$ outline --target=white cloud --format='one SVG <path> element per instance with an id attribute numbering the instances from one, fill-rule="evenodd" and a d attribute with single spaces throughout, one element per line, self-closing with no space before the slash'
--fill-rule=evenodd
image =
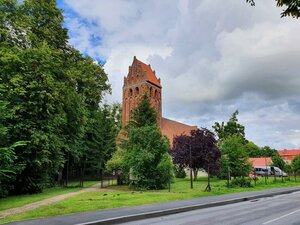
<path id="1" fill-rule="evenodd" d="M 189 0 L 166 0 L 162 1 L 150 0 L 146 1 L 122 0 L 103 1 L 99 0 L 65 0 L 66 4 L 75 12 L 76 16 L 67 15 L 67 25 L 71 32 L 70 42 L 82 51 L 94 57 L 99 57 L 106 61 L 104 68 L 108 75 L 113 88 L 113 96 L 109 97 L 109 101 L 121 101 L 121 93 L 123 82 L 123 77 L 127 75 L 128 69 L 134 55 L 147 63 L 151 64 L 161 78 L 163 86 L 163 112 L 168 117 L 200 126 L 211 127 L 214 121 L 222 121 L 227 120 L 232 112 L 238 108 L 240 112 L 240 120 L 246 127 L 247 137 L 261 145 L 267 145 L 278 148 L 298 148 L 300 144 L 299 130 L 300 122 L 300 103 L 299 99 L 300 89 L 299 63 L 300 49 L 298 42 L 300 38 L 299 20 L 288 18 L 280 18 L 281 9 L 277 8 L 272 0 L 257 2 L 256 6 L 252 7 L 243 1 L 228 0 L 225 5 L 222 0 Z M 100 40 L 97 44 L 92 40 L 97 36 Z"/>

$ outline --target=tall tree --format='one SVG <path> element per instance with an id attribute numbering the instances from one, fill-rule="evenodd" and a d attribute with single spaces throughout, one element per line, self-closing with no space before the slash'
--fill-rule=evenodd
<path id="1" fill-rule="evenodd" d="M 247 152 L 248 156 L 254 158 L 258 157 L 262 157 L 262 153 L 263 153 L 259 147 L 254 143 L 251 141 L 250 141 L 246 143 L 244 147 L 246 152 Z"/>
<path id="2" fill-rule="evenodd" d="M 248 155 L 245 149 L 244 143 L 244 139 L 240 136 L 230 136 L 223 141 L 220 147 L 222 154 L 221 167 L 222 171 L 226 174 L 227 170 L 229 169 L 232 176 L 235 177 L 241 177 L 248 176 L 249 172 L 251 171 L 251 167 L 250 163 L 248 159 Z"/>
<path id="3" fill-rule="evenodd" d="M 169 145 L 167 138 L 163 137 L 157 125 L 157 118 L 155 110 L 152 107 L 150 103 L 149 98 L 145 95 L 138 106 L 134 109 L 132 118 L 126 129 L 126 139 L 123 143 L 122 147 L 124 150 L 123 162 L 122 163 L 123 172 L 127 171 L 131 171 L 131 176 L 133 176 L 138 187 L 154 189 L 165 187 L 169 183 L 173 176 L 173 167 L 171 159 L 168 153 Z"/>
<path id="4" fill-rule="evenodd" d="M 242 137 L 246 142 L 245 135 L 245 127 L 239 123 L 238 122 L 237 116 L 238 114 L 238 110 L 236 110 L 232 115 L 228 122 L 225 124 L 223 121 L 221 124 L 217 122 L 213 125 L 214 130 L 218 137 L 220 142 L 221 142 L 225 139 L 231 136 L 238 136 Z"/>
<path id="5" fill-rule="evenodd" d="M 23 169 L 16 174 L 17 178 L 14 182 L 9 184 L 14 187 L 14 193 L 31 193 L 41 191 L 44 185 L 52 182 L 66 164 L 82 162 L 84 155 L 84 148 L 94 120 L 98 111 L 100 111 L 99 104 L 102 100 L 104 95 L 110 91 L 107 76 L 103 70 L 102 66 L 95 63 L 93 59 L 85 57 L 67 43 L 67 31 L 63 26 L 63 17 L 61 11 L 56 8 L 56 1 L 28 0 L 21 1 L 13 0 L 0 0 L 0 74 L 4 85 L 1 94 L 7 103 L 6 108 L 12 114 L 5 122 L 7 128 L 11 130 L 5 137 L 6 146 L 10 146 L 20 140 L 27 140 L 29 145 L 15 147 L 16 163 L 24 165 Z M 101 124 L 105 124 L 106 118 L 101 117 Z M 98 132 L 102 137 L 103 132 Z"/>
<path id="6" fill-rule="evenodd" d="M 26 144 L 26 142 L 22 141 L 17 142 L 10 146 L 8 146 L 7 137 L 9 130 L 6 124 L 6 120 L 11 117 L 11 113 L 7 110 L 6 106 L 8 103 L 3 100 L 3 96 L 0 92 L 0 198 L 6 196 L 12 188 L 11 183 L 15 180 L 16 174 L 20 172 L 23 168 L 23 164 L 16 163 L 17 157 L 15 153 L 15 147 L 22 146 Z M 0 83 L 0 90 L 4 87 Z"/>
<path id="7" fill-rule="evenodd" d="M 130 126 L 138 127 L 156 125 L 157 121 L 157 114 L 155 110 L 151 105 L 149 97 L 147 94 L 144 94 L 140 102 L 134 110 L 132 114 L 132 117 L 129 123 Z"/>

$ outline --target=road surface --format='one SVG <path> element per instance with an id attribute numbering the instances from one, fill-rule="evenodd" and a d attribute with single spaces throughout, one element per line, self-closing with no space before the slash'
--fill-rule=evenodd
<path id="1" fill-rule="evenodd" d="M 176 225 L 213 225 L 217 224 L 228 225 L 259 225 L 257 224 L 266 225 L 300 225 L 300 192 L 296 192 L 294 193 L 249 201 L 229 205 L 197 210 L 166 216 L 143 220 L 136 221 L 127 223 L 123 223 L 123 225 Z"/>

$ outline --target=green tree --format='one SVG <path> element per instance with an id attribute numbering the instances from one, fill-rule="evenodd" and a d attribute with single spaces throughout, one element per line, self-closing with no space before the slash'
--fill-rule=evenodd
<path id="1" fill-rule="evenodd" d="M 219 144 L 225 139 L 231 136 L 237 136 L 237 135 L 243 138 L 245 143 L 246 139 L 245 138 L 245 127 L 242 125 L 238 123 L 237 114 L 238 116 L 238 110 L 236 110 L 232 115 L 228 122 L 225 124 L 223 121 L 221 124 L 217 122 L 213 125 L 213 128 L 219 139 Z"/>
<path id="2" fill-rule="evenodd" d="M 248 156 L 254 158 L 258 158 L 262 156 L 261 152 L 262 154 L 262 152 L 260 148 L 254 143 L 250 141 L 246 143 L 244 147 L 246 152 L 247 152 Z"/>
<path id="3" fill-rule="evenodd" d="M 278 155 L 280 154 L 274 154 L 272 157 L 272 165 L 280 168 L 280 169 L 285 171 L 286 169 L 286 164 L 283 159 Z"/>
<path id="4" fill-rule="evenodd" d="M 144 95 L 138 106 L 134 109 L 132 118 L 126 129 L 126 139 L 121 146 L 124 150 L 124 156 L 122 164 L 122 169 L 123 173 L 131 171 L 130 175 L 134 177 L 137 187 L 154 189 L 163 188 L 169 183 L 173 176 L 173 167 L 171 159 L 168 153 L 169 147 L 169 142 L 167 138 L 162 136 L 161 132 L 157 125 L 157 116 L 155 111 L 151 105 L 148 96 Z"/>
<path id="5" fill-rule="evenodd" d="M 131 120 L 129 123 L 130 126 L 137 127 L 148 126 L 155 125 L 157 122 L 157 115 L 155 109 L 151 106 L 150 101 L 148 95 L 144 94 L 146 95 L 143 95 L 141 100 L 137 107 L 133 111 Z"/>
<path id="6" fill-rule="evenodd" d="M 56 1 L 28 0 L 21 1 L 13 0 L 0 0 L 0 72 L 2 81 L 4 85 L 1 93 L 6 103 L 6 107 L 10 115 L 5 121 L 5 126 L 11 131 L 2 138 L 6 146 L 11 146 L 20 140 L 28 140 L 28 145 L 16 147 L 14 151 L 16 157 L 14 163 L 24 165 L 23 169 L 16 174 L 16 180 L 9 184 L 13 187 L 13 193 L 31 193 L 41 191 L 44 185 L 48 185 L 62 174 L 62 169 L 67 165 L 80 167 L 88 160 L 93 161 L 93 156 L 86 154 L 95 148 L 88 140 L 97 139 L 97 146 L 101 144 L 101 154 L 104 153 L 103 149 L 114 135 L 115 131 L 104 126 L 111 120 L 105 116 L 99 106 L 105 94 L 110 92 L 107 76 L 103 70 L 102 66 L 95 63 L 93 59 L 85 57 L 67 43 L 67 31 L 63 26 L 63 17 L 61 11 L 56 8 Z M 93 152 L 99 160 L 98 147 Z M 93 124 L 100 125 L 99 130 L 93 129 Z M 104 140 L 98 137 L 107 137 Z M 105 154 L 104 158 L 111 154 Z M 112 150 L 111 146 L 106 148 Z"/>
<path id="7" fill-rule="evenodd" d="M 102 177 L 102 171 L 104 170 L 106 162 L 112 157 L 112 155 L 116 150 L 116 137 L 119 131 L 118 126 L 118 122 L 115 121 L 115 116 L 113 111 L 111 111 L 113 108 L 109 106 L 105 105 L 102 109 L 94 112 L 89 119 L 89 125 L 86 134 L 84 145 L 85 152 L 84 153 L 83 162 L 86 162 L 87 166 L 83 164 L 83 166 L 87 171 L 90 175 L 95 174 Z"/>
<path id="8" fill-rule="evenodd" d="M 124 146 L 125 151 L 123 163 L 123 168 L 127 168 L 127 172 L 130 168 L 132 172 L 131 176 L 132 175 L 135 179 L 137 187 L 153 189 L 164 188 L 170 181 L 173 167 L 171 159 L 168 153 L 169 145 L 167 139 L 162 137 L 161 132 L 156 126 L 142 126 L 144 127 L 130 129 L 128 132 L 128 140 Z"/>
<path id="9" fill-rule="evenodd" d="M 13 187 L 10 183 L 15 180 L 16 174 L 22 169 L 23 165 L 16 163 L 17 157 L 15 153 L 15 148 L 26 144 L 26 142 L 19 141 L 9 147 L 7 141 L 7 136 L 9 131 L 5 121 L 11 116 L 9 111 L 7 110 L 6 106 L 8 103 L 4 101 L 1 92 L 0 93 L 0 148 L 0 198 L 6 196 Z M 3 86 L 0 83 L 0 89 L 1 91 Z"/>
<path id="10" fill-rule="evenodd" d="M 276 155 L 278 155 L 278 154 L 277 150 L 273 149 L 268 146 L 263 146 L 265 147 L 261 147 L 261 153 L 260 157 L 272 157 Z"/>
<path id="11" fill-rule="evenodd" d="M 295 174 L 300 174 L 300 156 L 296 156 L 292 161 L 291 165 L 292 169 Z"/>
<path id="12" fill-rule="evenodd" d="M 236 177 L 241 177 L 248 176 L 248 175 L 251 170 L 252 169 L 248 159 L 248 155 L 245 149 L 244 143 L 244 139 L 240 136 L 231 136 L 229 137 L 223 141 L 220 147 L 222 155 L 221 162 L 221 169 L 225 174 L 228 169 L 229 166 L 229 168 L 231 176 Z"/>

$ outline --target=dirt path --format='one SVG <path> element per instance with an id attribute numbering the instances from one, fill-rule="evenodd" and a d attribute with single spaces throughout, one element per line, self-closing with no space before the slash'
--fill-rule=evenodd
<path id="1" fill-rule="evenodd" d="M 89 188 L 85 188 L 79 191 L 63 194 L 53 197 L 39 201 L 27 204 L 23 206 L 15 208 L 8 209 L 6 210 L 0 211 L 0 219 L 16 214 L 25 212 L 39 207 L 64 200 L 64 199 L 78 195 L 82 193 L 89 192 L 108 192 L 115 191 L 111 189 L 101 188 L 101 183 L 98 184 L 96 184 Z"/>

